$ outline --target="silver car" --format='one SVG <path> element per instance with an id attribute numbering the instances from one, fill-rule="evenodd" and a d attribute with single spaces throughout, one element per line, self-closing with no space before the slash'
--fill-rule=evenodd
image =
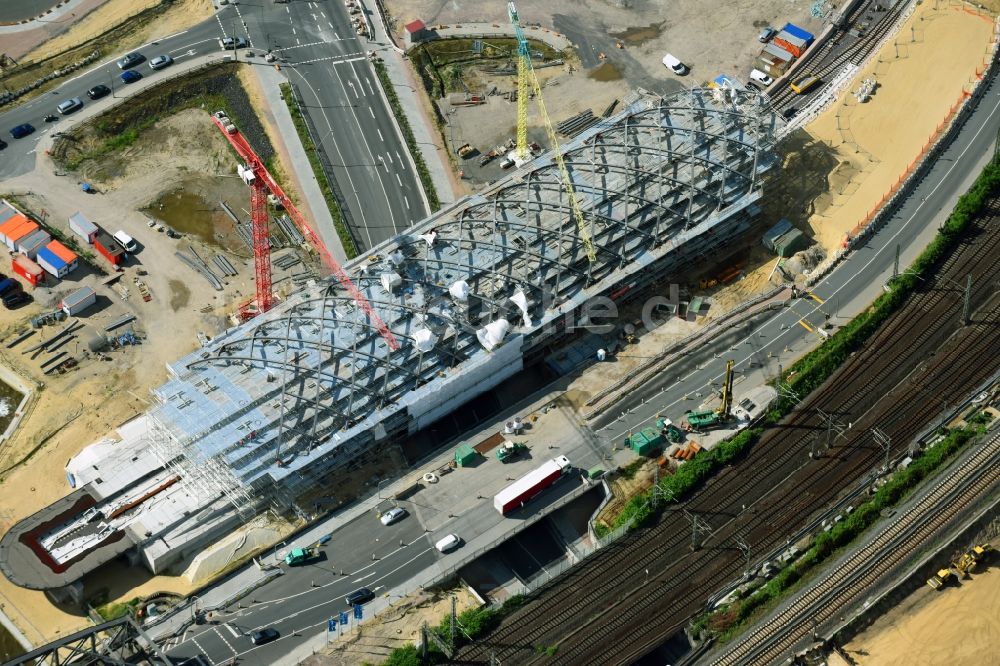
<path id="1" fill-rule="evenodd" d="M 381 515 L 380 520 L 383 525 L 390 525 L 400 520 L 407 515 L 406 509 L 396 507 L 387 511 Z"/>
<path id="2" fill-rule="evenodd" d="M 167 55 L 161 55 L 156 57 L 155 57 L 150 61 L 149 65 L 152 70 L 158 70 L 166 67 L 172 64 L 173 60 L 171 56 Z"/>
<path id="3" fill-rule="evenodd" d="M 58 112 L 64 115 L 72 113 L 82 108 L 83 104 L 79 98 L 74 97 L 60 103 L 57 107 Z"/>

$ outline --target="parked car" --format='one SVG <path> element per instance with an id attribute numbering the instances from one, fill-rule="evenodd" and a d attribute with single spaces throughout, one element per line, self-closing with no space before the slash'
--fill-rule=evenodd
<path id="1" fill-rule="evenodd" d="M 83 107 L 83 102 L 78 98 L 74 97 L 60 103 L 57 107 L 57 109 L 61 114 L 66 115 L 74 112 Z"/>
<path id="2" fill-rule="evenodd" d="M 260 646 L 278 639 L 280 636 L 279 632 L 273 628 L 269 627 L 253 632 L 250 637 L 251 643 L 256 646 Z"/>
<path id="3" fill-rule="evenodd" d="M 346 603 L 350 606 L 364 604 L 374 599 L 374 592 L 367 588 L 361 588 L 349 594 L 345 599 Z"/>
<path id="4" fill-rule="evenodd" d="M 763 71 L 756 69 L 752 69 L 749 76 L 751 81 L 757 82 L 766 87 L 771 85 L 773 82 L 773 78 L 769 76 Z"/>
<path id="5" fill-rule="evenodd" d="M 224 37 L 219 39 L 219 45 L 222 50 L 233 50 L 247 47 L 248 45 L 247 41 L 241 37 Z"/>
<path id="6" fill-rule="evenodd" d="M 6 148 L 8 144 L 4 141 L 1 138 L 0 141 L 0 150 L 2 150 Z"/>
<path id="7" fill-rule="evenodd" d="M 768 42 L 775 36 L 777 32 L 774 28 L 770 27 L 764 27 L 759 34 L 758 38 L 759 42 L 764 43 Z"/>
<path id="8" fill-rule="evenodd" d="M 171 56 L 167 55 L 162 55 L 153 58 L 149 63 L 151 70 L 157 70 L 162 69 L 172 64 L 173 60 Z"/>
<path id="9" fill-rule="evenodd" d="M 689 68 L 682 62 L 670 53 L 664 55 L 662 61 L 663 65 L 669 69 L 674 73 L 680 76 L 686 75 L 689 71 Z"/>
<path id="10" fill-rule="evenodd" d="M 461 544 L 461 540 L 456 534 L 449 534 L 437 542 L 436 542 L 435 547 L 439 552 L 446 553 L 456 548 Z"/>
<path id="11" fill-rule="evenodd" d="M 407 511 L 400 507 L 396 507 L 387 511 L 381 515 L 380 520 L 383 525 L 390 525 L 402 519 L 407 515 Z"/>
<path id="12" fill-rule="evenodd" d="M 127 84 L 133 83 L 140 80 L 143 76 L 138 71 L 132 70 L 127 70 L 120 75 L 123 82 Z"/>
<path id="13" fill-rule="evenodd" d="M 23 291 L 16 291 L 3 297 L 3 305 L 8 309 L 15 309 L 31 302 L 33 299 L 31 295 Z"/>
<path id="14" fill-rule="evenodd" d="M 87 91 L 87 94 L 90 99 L 95 100 L 99 99 L 111 93 L 111 89 L 107 86 L 100 84 L 93 87 Z"/>
<path id="15" fill-rule="evenodd" d="M 132 52 L 117 61 L 117 66 L 122 70 L 126 70 L 139 64 L 145 60 L 145 58 L 140 52 Z"/>
<path id="16" fill-rule="evenodd" d="M 10 132 L 11 136 L 15 139 L 19 139 L 29 135 L 35 131 L 35 129 L 30 123 L 23 123 L 11 129 Z"/>

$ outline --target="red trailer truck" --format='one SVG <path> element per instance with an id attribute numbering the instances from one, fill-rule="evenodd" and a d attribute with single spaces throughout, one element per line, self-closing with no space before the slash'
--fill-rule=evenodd
<path id="1" fill-rule="evenodd" d="M 511 511 L 520 507 L 525 503 L 561 478 L 572 467 L 569 459 L 564 456 L 559 456 L 526 474 L 501 490 L 494 498 L 494 506 L 501 515 L 505 515 Z"/>

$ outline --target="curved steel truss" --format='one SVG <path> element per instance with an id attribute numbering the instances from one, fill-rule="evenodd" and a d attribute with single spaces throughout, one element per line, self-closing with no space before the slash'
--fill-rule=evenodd
<path id="1" fill-rule="evenodd" d="M 589 262 L 552 155 L 542 155 L 480 193 L 450 205 L 346 268 L 403 346 L 393 353 L 335 280 L 310 285 L 267 314 L 218 338 L 208 347 L 172 365 L 175 378 L 159 389 L 158 421 L 168 429 L 177 453 L 197 464 L 224 465 L 241 484 L 279 481 L 292 471 L 336 457 L 345 441 L 369 443 L 379 438 L 379 423 L 401 410 L 432 410 L 441 388 L 517 335 L 529 336 L 558 312 L 601 292 L 744 209 L 758 196 L 757 177 L 773 165 L 772 146 L 778 120 L 764 99 L 749 91 L 695 89 L 666 98 L 637 94 L 620 114 L 601 122 L 562 147 L 598 260 Z M 507 321 L 509 332 L 496 322 Z"/>

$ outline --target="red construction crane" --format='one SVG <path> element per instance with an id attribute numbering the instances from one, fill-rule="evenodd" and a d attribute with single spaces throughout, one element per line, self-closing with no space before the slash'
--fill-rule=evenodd
<path id="1" fill-rule="evenodd" d="M 356 303 L 365 313 L 372 325 L 377 328 L 391 350 L 399 349 L 399 344 L 388 327 L 378 315 L 360 290 L 330 253 L 309 224 L 269 173 L 259 157 L 223 112 L 219 111 L 212 116 L 213 120 L 247 166 L 239 168 L 240 175 L 251 188 L 252 237 L 255 263 L 256 283 L 256 300 L 259 313 L 265 312 L 273 306 L 273 298 L 271 287 L 271 268 L 269 250 L 267 203 L 267 190 L 279 201 L 295 224 L 299 227 L 305 237 L 320 255 L 323 261 Z"/>

